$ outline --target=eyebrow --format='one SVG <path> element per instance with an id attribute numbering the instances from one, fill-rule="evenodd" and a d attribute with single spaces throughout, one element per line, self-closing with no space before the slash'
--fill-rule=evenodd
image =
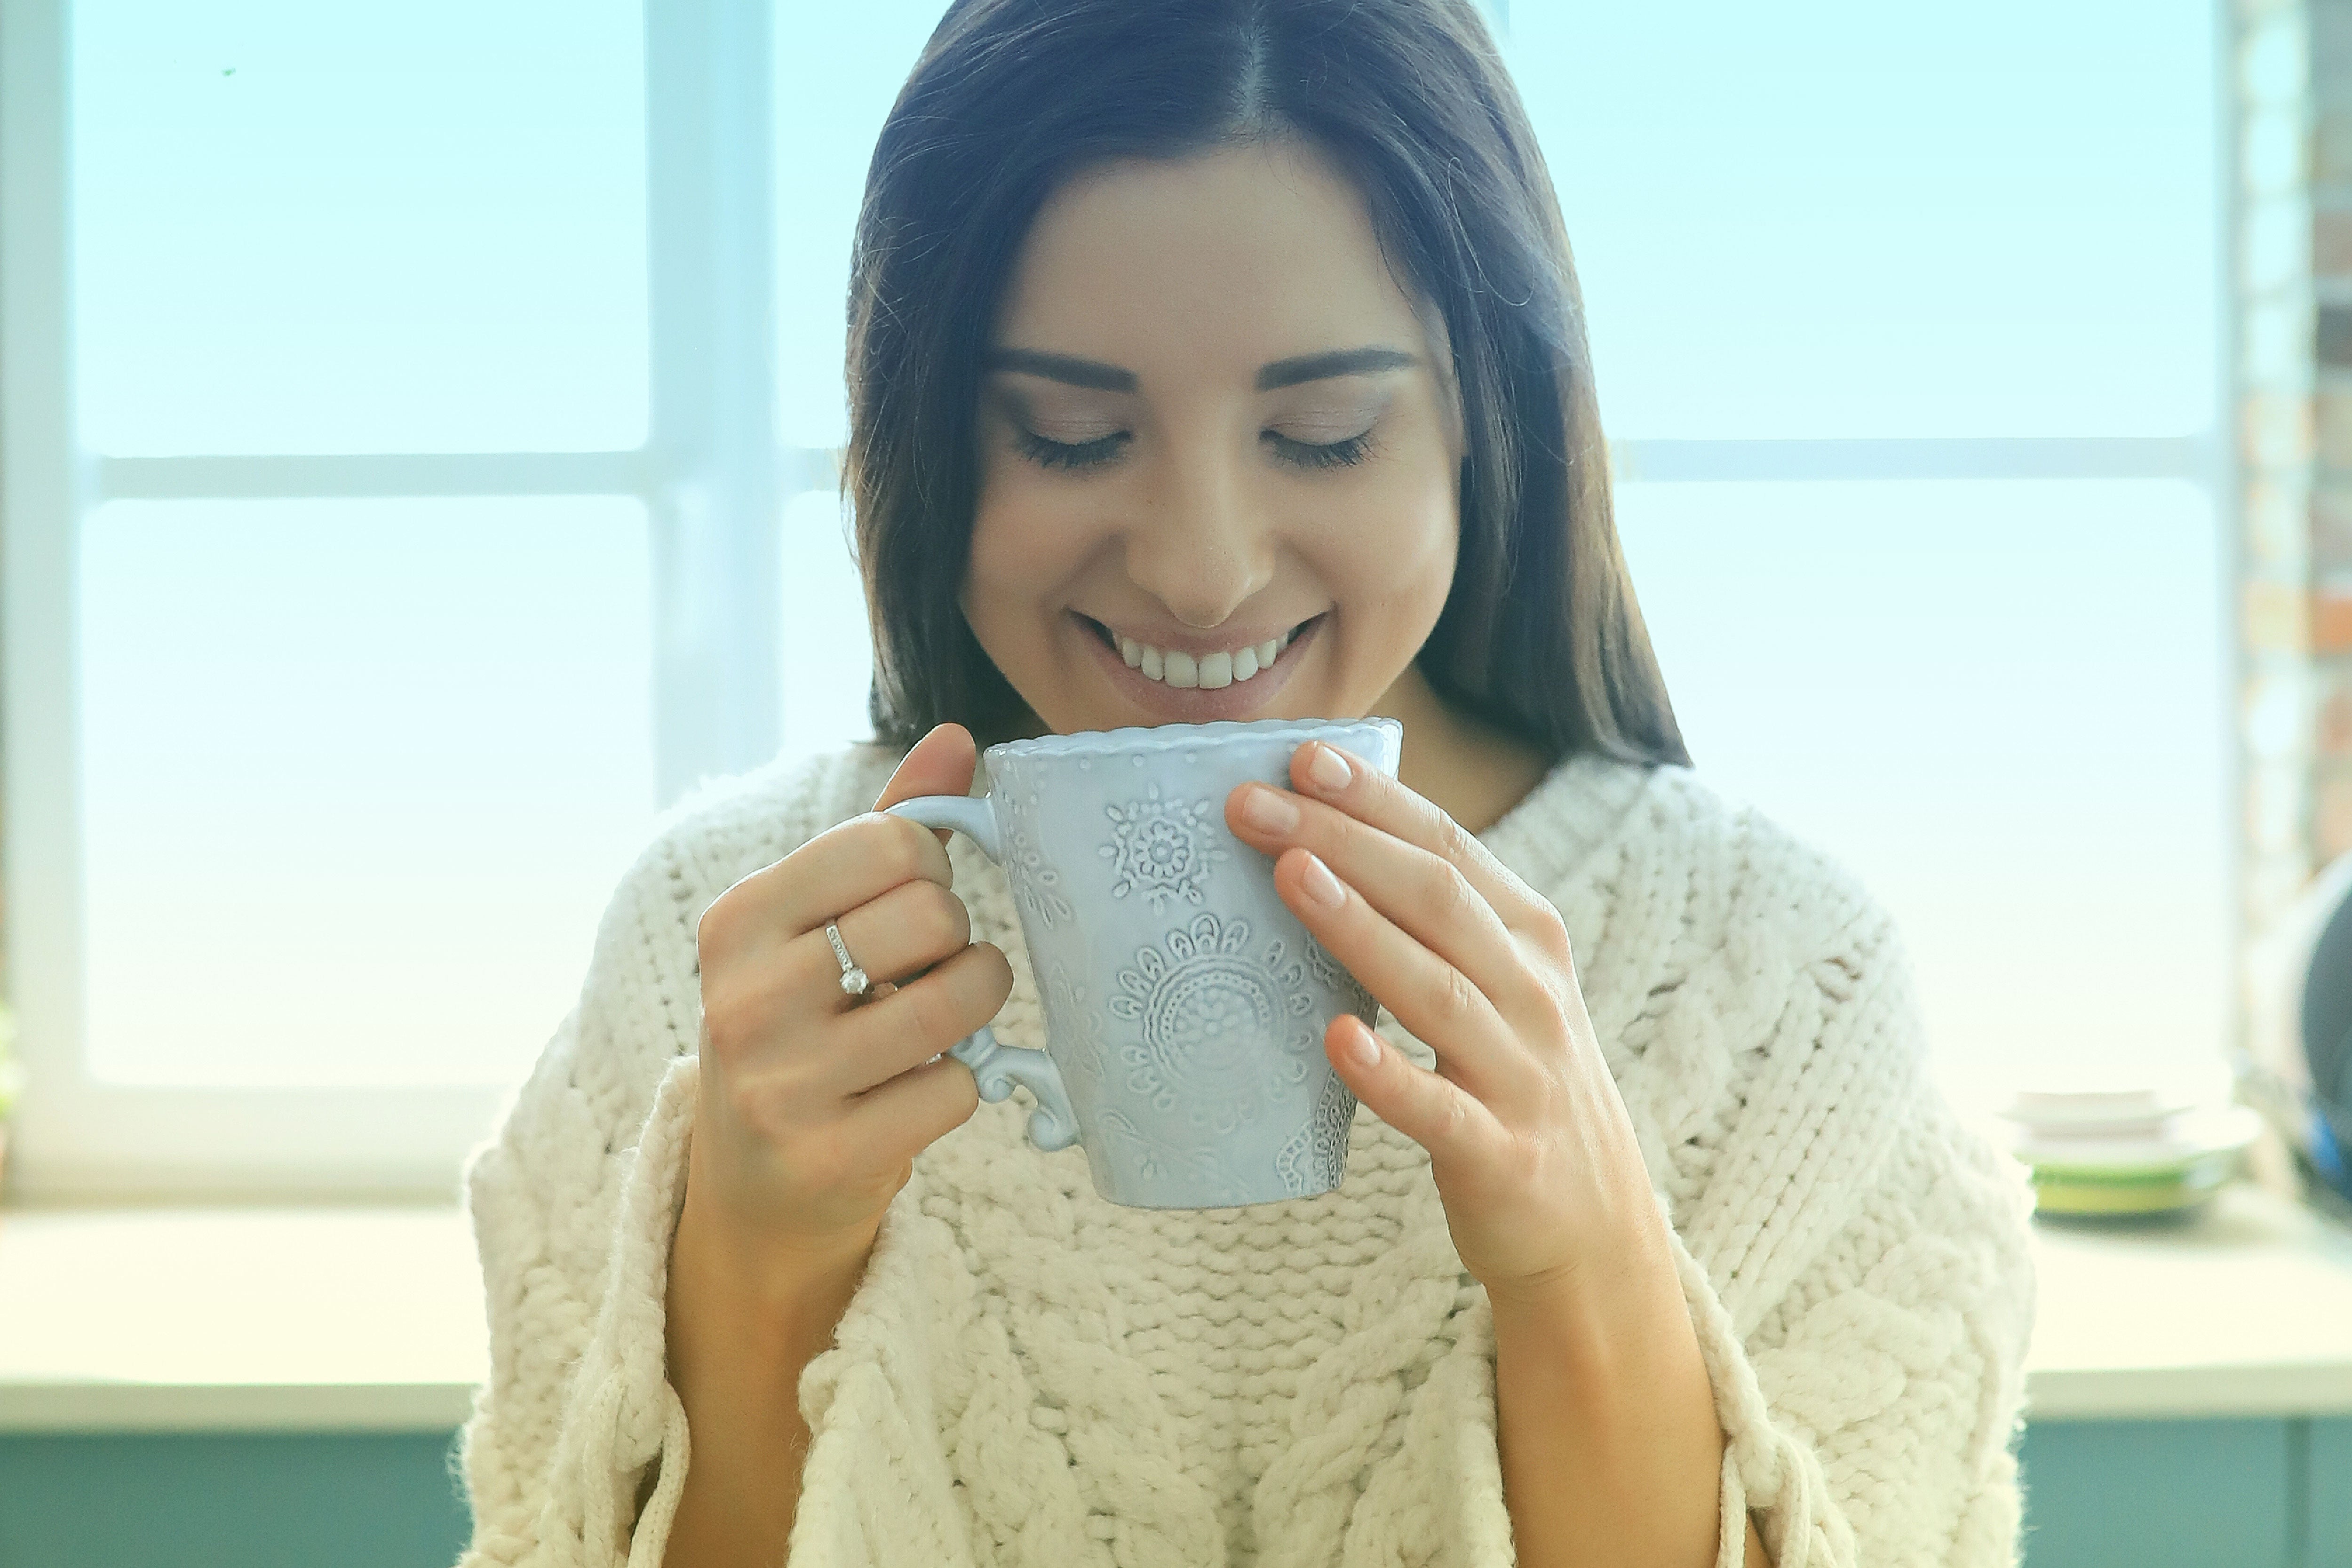
<path id="1" fill-rule="evenodd" d="M 1390 347 L 1377 345 L 1277 360 L 1260 368 L 1255 378 L 1256 390 L 1266 391 L 1325 379 L 1383 374 L 1419 363 L 1413 354 Z M 1118 366 L 1076 357 L 1024 349 L 1001 348 L 989 352 L 984 365 L 989 372 L 1009 371 L 1030 374 L 1079 387 L 1129 394 L 1139 390 L 1136 374 Z"/>
<path id="2" fill-rule="evenodd" d="M 1271 390 L 1314 381 L 1349 376 L 1378 374 L 1416 364 L 1416 355 L 1386 346 L 1371 346 L 1356 349 L 1300 356 L 1271 363 L 1259 370 L 1255 384 L 1258 390 Z"/>

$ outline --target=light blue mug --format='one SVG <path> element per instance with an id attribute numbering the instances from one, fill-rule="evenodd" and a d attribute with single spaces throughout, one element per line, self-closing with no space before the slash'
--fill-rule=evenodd
<path id="1" fill-rule="evenodd" d="M 967 834 L 1007 874 L 1045 1014 L 1045 1049 L 1005 1047 L 984 1026 L 950 1051 L 972 1069 L 983 1100 L 1003 1100 L 1018 1082 L 1038 1100 L 1027 1131 L 1041 1151 L 1082 1145 L 1098 1194 L 1114 1204 L 1151 1208 L 1234 1206 L 1320 1194 L 1341 1184 L 1356 1100 L 1323 1054 L 1326 1025 L 1342 1011 L 1374 1021 L 1372 996 L 1313 941 L 1275 892 L 1271 858 L 1234 837 L 1224 824 L 1224 800 L 1235 786 L 1252 778 L 1288 788 L 1290 758 L 1299 744 L 1323 740 L 1394 775 L 1402 730 L 1394 719 L 1346 721 L 1304 719 L 1181 724 L 1050 736 L 992 745 L 982 756 L 986 796 L 923 796 L 888 807 L 893 815 Z"/>

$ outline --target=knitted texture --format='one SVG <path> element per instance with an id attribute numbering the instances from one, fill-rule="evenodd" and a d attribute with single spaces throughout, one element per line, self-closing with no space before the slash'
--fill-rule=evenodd
<path id="1" fill-rule="evenodd" d="M 1515 1561 L 1495 1436 L 1493 1321 L 1484 1289 L 1462 1271 L 1423 1149 L 1360 1108 L 1342 1187 L 1318 1197 L 1199 1212 L 1121 1208 L 1095 1195 L 1082 1149 L 1039 1154 L 1023 1136 L 1033 1097 L 1019 1089 L 929 1147 L 886 1212 L 866 1271 L 830 1346 L 806 1367 L 798 1397 L 812 1436 L 788 1557 L 792 1568 L 1499 1568 Z M 1908 964 L 1889 919 L 1846 871 L 1749 810 L 1727 805 L 1689 771 L 1580 757 L 1563 763 L 1483 840 L 1563 915 L 1589 1010 L 1664 1212 L 1727 1441 L 1720 1479 L 1723 1568 L 1738 1564 L 1749 1510 L 1780 1568 L 1910 1564 L 2013 1568 L 2020 1526 L 2015 1440 L 2033 1296 L 2025 1173 L 1958 1123 L 1928 1079 Z M 486 1288 L 492 1369 L 463 1436 L 476 1565 L 659 1565 L 690 1457 L 684 1408 L 665 1378 L 665 1278 L 696 1104 L 699 1004 L 695 926 L 719 892 L 831 825 L 869 809 L 898 757 L 872 747 L 721 782 L 669 813 L 604 918 L 583 994 L 467 1171 Z M 1009 1044 L 1040 1046 L 1042 1013 L 1004 879 L 960 837 L 949 851 L 975 935 L 1007 952 L 1015 986 L 995 1026 Z M 1434 1056 L 1383 1014 L 1380 1031 L 1423 1068 Z"/>

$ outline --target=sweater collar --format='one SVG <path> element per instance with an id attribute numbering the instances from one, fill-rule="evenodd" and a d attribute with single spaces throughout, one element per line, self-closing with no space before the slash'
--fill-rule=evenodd
<path id="1" fill-rule="evenodd" d="M 1652 767 L 1585 752 L 1564 758 L 1496 823 L 1476 837 L 1486 848 L 1530 887 L 1549 897 L 1585 869 L 1587 862 L 1633 807 L 1646 785 Z"/>

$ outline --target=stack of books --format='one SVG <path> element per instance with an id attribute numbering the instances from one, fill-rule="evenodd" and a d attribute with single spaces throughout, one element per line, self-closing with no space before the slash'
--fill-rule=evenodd
<path id="1" fill-rule="evenodd" d="M 2244 1106 L 2200 1101 L 2174 1090 L 2141 1089 L 2019 1089 L 1996 1114 L 1995 1127 L 2011 1152 L 2032 1169 L 2038 1214 L 2078 1216 L 2176 1214 L 2193 1209 L 2210 1200 L 2238 1170 L 2243 1154 L 2263 1126 L 2258 1113 Z"/>

